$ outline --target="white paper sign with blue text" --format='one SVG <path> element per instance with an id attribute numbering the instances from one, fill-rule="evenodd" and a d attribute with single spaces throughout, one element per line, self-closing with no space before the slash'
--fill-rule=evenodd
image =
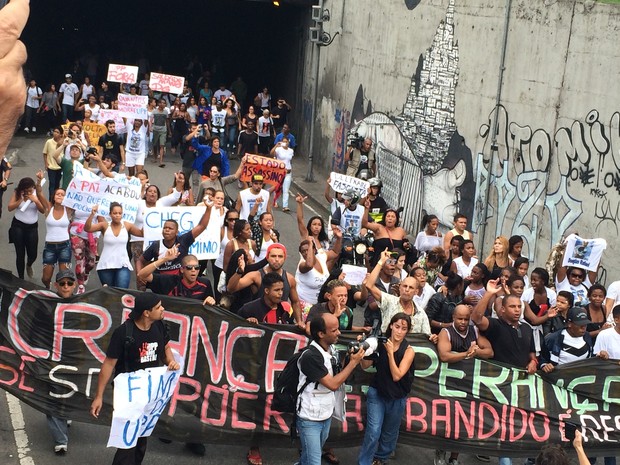
<path id="1" fill-rule="evenodd" d="M 162 239 L 162 231 L 165 221 L 170 220 L 174 220 L 178 223 L 180 235 L 191 230 L 198 225 L 205 211 L 206 207 L 202 206 L 188 207 L 179 206 L 175 207 L 161 207 L 157 206 L 146 210 L 143 227 L 144 235 L 144 246 L 145 250 L 151 243 Z M 189 250 L 189 254 L 195 255 L 200 260 L 217 259 L 220 252 L 220 245 L 221 223 L 215 213 L 212 211 L 210 220 L 206 229 L 197 237 Z"/>
<path id="2" fill-rule="evenodd" d="M 150 436 L 166 406 L 174 393 L 183 369 L 172 371 L 163 366 L 117 375 L 114 380 L 114 409 L 109 439 L 106 447 L 114 447 L 122 449 L 128 449 L 136 446 L 138 438 Z M 181 367 L 185 366 L 184 361 L 173 351 L 175 358 Z"/>

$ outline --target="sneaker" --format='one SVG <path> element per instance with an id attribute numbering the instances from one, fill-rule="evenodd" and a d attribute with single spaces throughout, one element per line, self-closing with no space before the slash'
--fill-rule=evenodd
<path id="1" fill-rule="evenodd" d="M 446 465 L 446 457 L 445 459 L 446 452 L 443 450 L 436 449 L 435 452 L 434 461 L 434 465 Z"/>
<path id="2" fill-rule="evenodd" d="M 476 455 L 476 458 L 481 461 L 484 462 L 490 462 L 490 458 L 489 456 L 481 455 Z"/>
<path id="3" fill-rule="evenodd" d="M 84 285 L 80 284 L 77 289 L 76 294 L 79 295 L 85 293 L 86 290 Z"/>
<path id="4" fill-rule="evenodd" d="M 375 458 L 374 458 L 372 462 L 372 465 L 385 465 L 385 461 L 384 463 L 382 460 Z"/>
<path id="5" fill-rule="evenodd" d="M 67 420 L 67 426 L 70 427 L 71 427 L 72 423 L 72 420 Z"/>
<path id="6" fill-rule="evenodd" d="M 67 446 L 67 444 L 59 444 L 54 446 L 54 453 L 60 455 L 66 453 L 68 449 Z"/>
<path id="7" fill-rule="evenodd" d="M 191 451 L 194 455 L 200 456 L 204 456 L 206 452 L 206 449 L 204 445 L 200 443 L 186 443 L 186 448 Z"/>
<path id="8" fill-rule="evenodd" d="M 33 279 L 34 275 L 34 273 L 31 265 L 27 265 L 26 267 L 26 271 L 29 278 L 32 279 Z"/>
<path id="9" fill-rule="evenodd" d="M 290 212 L 290 209 L 287 207 L 283 207 L 282 210 L 282 212 Z"/>
<path id="10" fill-rule="evenodd" d="M 32 132 L 35 133 L 36 131 L 36 127 L 33 126 L 32 128 Z"/>
<path id="11" fill-rule="evenodd" d="M 24 132 L 29 133 L 30 131 L 28 127 L 25 127 L 24 130 Z"/>

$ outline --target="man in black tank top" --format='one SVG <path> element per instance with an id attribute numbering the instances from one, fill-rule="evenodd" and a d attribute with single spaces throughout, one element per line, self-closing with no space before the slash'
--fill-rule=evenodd
<path id="1" fill-rule="evenodd" d="M 443 327 L 439 333 L 439 337 L 437 345 L 438 354 L 441 361 L 447 363 L 453 363 L 472 358 L 478 358 L 487 359 L 493 357 L 494 353 L 489 340 L 484 336 L 479 333 L 477 327 L 470 323 L 472 310 L 468 305 L 460 304 L 455 307 L 452 316 L 453 322 L 449 325 Z M 446 463 L 444 450 L 435 450 L 436 463 Z M 447 463 L 450 464 L 457 462 L 458 456 L 458 452 L 452 451 Z"/>
<path id="2" fill-rule="evenodd" d="M 264 294 L 264 289 L 262 283 L 262 279 L 265 274 L 273 272 L 282 276 L 284 281 L 284 288 L 282 301 L 289 300 L 293 310 L 293 314 L 296 324 L 301 328 L 305 328 L 301 314 L 301 308 L 296 288 L 296 282 L 293 276 L 287 273 L 283 270 L 283 266 L 286 259 L 286 248 L 281 243 L 274 243 L 267 248 L 266 266 L 256 271 L 245 272 L 245 259 L 242 254 L 239 258 L 238 267 L 235 274 L 230 279 L 227 285 L 228 291 L 234 293 L 251 286 L 253 294 L 260 296 Z"/>

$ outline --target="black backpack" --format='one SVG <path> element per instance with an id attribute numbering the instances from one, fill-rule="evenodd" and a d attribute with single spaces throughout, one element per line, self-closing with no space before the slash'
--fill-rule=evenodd
<path id="1" fill-rule="evenodd" d="M 298 397 L 310 383 L 311 381 L 307 380 L 298 391 L 298 388 L 300 371 L 298 367 L 298 361 L 304 353 L 313 346 L 308 346 L 295 353 L 288 361 L 284 369 L 279 375 L 275 385 L 271 408 L 276 411 L 284 413 L 294 413 L 298 410 L 297 403 Z"/>

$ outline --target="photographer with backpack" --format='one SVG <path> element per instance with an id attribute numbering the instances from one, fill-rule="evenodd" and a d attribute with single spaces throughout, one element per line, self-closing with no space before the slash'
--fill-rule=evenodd
<path id="1" fill-rule="evenodd" d="M 341 370 L 332 352 L 331 346 L 337 342 L 340 334 L 338 319 L 330 313 L 326 313 L 310 321 L 310 330 L 312 341 L 309 348 L 300 355 L 297 365 L 300 371 L 298 386 L 299 396 L 297 402 L 297 427 L 301 444 L 301 457 L 298 465 L 321 465 L 322 447 L 328 438 L 332 415 L 343 421 L 344 415 L 344 405 L 343 396 L 338 396 L 335 391 L 339 391 L 343 394 L 342 386 L 356 366 L 360 363 L 364 355 L 365 350 L 361 349 L 350 355 L 349 363 Z"/>

